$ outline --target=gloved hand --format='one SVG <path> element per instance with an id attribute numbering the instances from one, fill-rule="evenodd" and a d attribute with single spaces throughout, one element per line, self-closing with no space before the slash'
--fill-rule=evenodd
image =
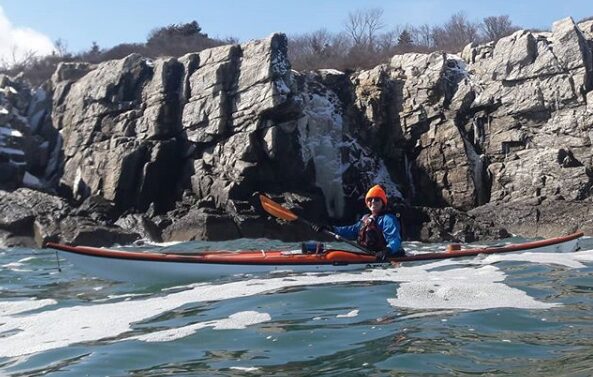
<path id="1" fill-rule="evenodd" d="M 330 227 L 326 225 L 320 224 L 312 224 L 312 229 L 317 232 L 330 231 Z"/>
<path id="2" fill-rule="evenodd" d="M 376 261 L 380 263 L 384 263 L 389 261 L 390 251 L 389 247 L 384 249 L 379 251 L 378 250 L 375 254 L 376 258 Z"/>

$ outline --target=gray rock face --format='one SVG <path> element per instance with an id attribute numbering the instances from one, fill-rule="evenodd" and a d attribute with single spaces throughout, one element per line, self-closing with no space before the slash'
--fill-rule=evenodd
<path id="1" fill-rule="evenodd" d="M 43 87 L 33 91 L 29 85 L 18 78 L 14 79 L 4 75 L 0 75 L 0 189 L 14 190 L 19 187 L 28 187 L 38 189 L 50 189 L 54 182 L 57 167 L 52 158 L 57 152 L 56 132 L 49 121 L 49 96 Z"/>
<path id="2" fill-rule="evenodd" d="M 183 66 L 174 59 L 159 60 L 153 64 L 138 55 L 131 55 L 122 60 L 105 62 L 68 86 L 62 81 L 53 82 L 54 87 L 65 86 L 64 93 L 54 93 L 53 121 L 63 137 L 65 162 L 62 183 L 71 188 L 74 197 L 82 200 L 92 194 L 100 194 L 121 208 L 135 207 L 146 210 L 153 201 L 158 207 L 170 206 L 174 198 L 175 184 L 183 163 L 185 145 L 180 134 L 179 90 L 182 78 Z M 59 80 L 62 76 L 55 75 L 53 80 Z"/>
<path id="3" fill-rule="evenodd" d="M 483 110 L 474 120 L 475 133 L 481 135 L 477 144 L 488 156 L 492 164 L 487 168 L 491 178 L 491 202 L 520 202 L 532 199 L 537 203 L 549 198 L 572 200 L 581 200 L 590 198 L 591 139 L 590 132 L 593 125 L 592 114 L 586 104 L 586 97 L 593 86 L 591 50 L 581 30 L 569 18 L 554 23 L 552 31 L 549 35 L 539 35 L 521 31 L 499 41 L 495 47 L 491 58 L 483 59 L 472 65 L 483 89 L 472 104 L 472 108 Z"/>
<path id="4" fill-rule="evenodd" d="M 166 240 L 215 239 L 268 236 L 289 239 L 315 236 L 295 225 L 290 236 L 279 225 L 266 219 L 257 205 L 257 192 L 270 193 L 314 221 L 353 221 L 364 208 L 360 202 L 369 186 L 379 183 L 385 186 L 393 204 L 425 207 L 401 218 L 414 238 L 464 240 L 502 236 L 502 227 L 513 233 L 551 235 L 569 230 L 571 223 L 589 229 L 588 214 L 593 186 L 591 139 L 593 124 L 593 34 L 590 21 L 577 25 L 569 18 L 555 22 L 550 33 L 523 31 L 484 45 L 468 45 L 459 56 L 440 53 L 399 55 L 374 69 L 347 74 L 333 70 L 304 73 L 291 71 L 285 35 L 276 34 L 264 40 L 209 49 L 179 58 L 147 59 L 137 55 L 98 64 L 62 63 L 51 80 L 52 97 L 41 92 L 3 97 L 1 121 L 11 123 L 10 129 L 0 123 L 0 146 L 20 151 L 21 160 L 0 153 L 0 179 L 6 188 L 37 184 L 34 177 L 48 190 L 65 191 L 75 207 L 67 211 L 73 219 L 82 217 L 78 231 L 67 217 L 59 227 L 29 207 L 0 200 L 6 213 L 0 228 L 12 232 L 33 232 L 41 240 L 66 238 L 71 242 L 99 242 L 84 233 L 94 227 L 112 243 L 140 236 Z M 101 198 L 113 206 L 112 214 L 88 205 L 90 198 Z M 8 78 L 1 78 L 0 88 L 13 87 Z M 58 233 L 68 228 L 69 236 Z"/>

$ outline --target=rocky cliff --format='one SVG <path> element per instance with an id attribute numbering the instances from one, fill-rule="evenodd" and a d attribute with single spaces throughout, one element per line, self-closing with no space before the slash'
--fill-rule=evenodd
<path id="1" fill-rule="evenodd" d="M 307 229 L 279 225 L 260 212 L 254 193 L 265 192 L 314 221 L 349 222 L 363 210 L 361 199 L 370 184 L 383 183 L 401 215 L 407 237 L 424 240 L 493 238 L 507 231 L 527 236 L 557 235 L 578 227 L 593 232 L 589 214 L 593 178 L 591 140 L 593 125 L 593 21 L 577 25 L 569 18 L 556 22 L 549 33 L 518 32 L 495 43 L 467 46 L 458 56 L 441 53 L 399 55 L 371 70 L 348 74 L 332 70 L 305 73 L 292 71 L 286 51 L 286 37 L 278 33 L 264 40 L 209 49 L 182 57 L 152 60 L 136 55 L 95 65 L 64 62 L 45 89 L 31 90 L 16 79 L 1 78 L 0 151 L 0 207 L 3 213 L 0 232 L 5 244 L 21 244 L 23 238 L 34 236 L 39 244 L 49 239 L 77 243 L 106 244 L 148 238 L 157 240 L 226 239 L 241 237 L 271 237 L 293 240 L 311 236 Z"/>

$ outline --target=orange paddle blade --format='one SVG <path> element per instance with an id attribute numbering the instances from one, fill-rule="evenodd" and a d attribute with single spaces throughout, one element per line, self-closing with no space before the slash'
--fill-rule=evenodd
<path id="1" fill-rule="evenodd" d="M 265 196 L 260 194 L 259 196 L 261 205 L 266 212 L 274 216 L 287 221 L 294 221 L 298 219 L 298 216 L 288 209 L 285 208 L 271 199 Z"/>

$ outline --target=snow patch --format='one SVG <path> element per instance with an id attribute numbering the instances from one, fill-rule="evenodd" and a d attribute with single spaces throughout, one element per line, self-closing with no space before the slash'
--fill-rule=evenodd
<path id="1" fill-rule="evenodd" d="M 23 135 L 20 131 L 16 130 L 6 127 L 0 127 L 0 135 L 9 136 L 15 138 L 21 138 L 24 136 Z"/>

